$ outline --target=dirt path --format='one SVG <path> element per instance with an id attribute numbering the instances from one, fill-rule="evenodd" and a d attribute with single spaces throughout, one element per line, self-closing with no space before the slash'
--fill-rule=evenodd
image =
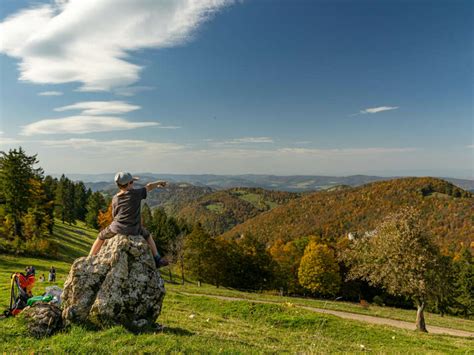
<path id="1" fill-rule="evenodd" d="M 314 312 L 333 315 L 341 318 L 355 320 L 373 324 L 386 325 L 409 330 L 415 330 L 414 324 L 409 322 L 379 317 L 365 315 L 354 313 L 318 308 L 300 305 L 294 305 L 296 307 Z M 439 334 L 444 334 L 463 337 L 474 337 L 474 333 L 467 331 L 441 327 L 437 326 L 427 326 L 428 333 Z M 199 294 L 183 292 L 179 292 L 179 293 L 191 296 L 206 297 L 231 301 L 246 301 L 255 303 L 274 304 L 281 304 L 281 302 L 277 302 L 257 300 L 243 298 L 223 296 L 204 294 Z"/>

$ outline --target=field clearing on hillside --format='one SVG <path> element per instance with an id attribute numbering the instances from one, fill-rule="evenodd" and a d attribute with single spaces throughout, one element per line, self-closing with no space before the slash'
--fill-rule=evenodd
<path id="1" fill-rule="evenodd" d="M 25 329 L 19 319 L 11 318 L 0 321 L 0 352 L 91 352 L 112 353 L 184 351 L 189 352 L 300 352 L 325 353 L 346 351 L 357 352 L 364 350 L 388 353 L 398 352 L 417 353 L 472 353 L 472 339 L 430 334 L 420 334 L 412 331 L 342 319 L 334 316 L 319 314 L 293 307 L 297 304 L 305 304 L 315 307 L 335 309 L 412 321 L 414 317 L 414 311 L 410 311 L 372 306 L 366 310 L 355 304 L 274 296 L 269 294 L 249 293 L 206 285 L 199 287 L 188 281 L 185 285 L 167 284 L 167 292 L 159 322 L 166 325 L 162 333 L 134 335 L 122 327 L 114 327 L 103 330 L 90 330 L 77 326 L 49 338 L 38 340 L 25 335 Z M 62 288 L 72 260 L 71 256 L 58 254 L 58 260 L 0 255 L 0 309 L 7 307 L 9 294 L 9 280 L 11 272 L 24 270 L 26 265 L 35 265 L 38 277 L 42 272 L 46 274 L 52 264 L 57 268 L 58 281 L 54 283 Z M 86 256 L 97 232 L 82 225 L 70 226 L 57 222 L 55 236 L 63 241 L 62 251 L 69 252 L 79 256 Z M 473 331 L 474 322 L 458 318 L 426 314 L 428 325 L 438 325 Z M 245 298 L 249 301 L 226 301 L 186 295 L 182 292 L 221 295 Z M 37 282 L 33 290 L 36 295 L 41 294 L 50 282 Z M 251 299 L 276 302 L 280 304 L 253 304 Z M 67 238 L 61 238 L 61 233 L 68 233 Z M 169 274 L 164 270 L 165 277 Z"/>

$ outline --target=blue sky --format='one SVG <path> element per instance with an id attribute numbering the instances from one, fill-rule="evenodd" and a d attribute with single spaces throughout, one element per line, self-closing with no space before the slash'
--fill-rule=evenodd
<path id="1" fill-rule="evenodd" d="M 471 1 L 447 0 L 295 1 L 285 0 L 225 1 L 76 0 L 36 1 L 3 0 L 0 6 L 0 150 L 22 145 L 30 154 L 37 153 L 42 165 L 48 173 L 98 173 L 122 170 L 176 173 L 248 173 L 342 175 L 353 174 L 405 175 L 428 175 L 474 178 L 473 121 L 473 5 Z"/>

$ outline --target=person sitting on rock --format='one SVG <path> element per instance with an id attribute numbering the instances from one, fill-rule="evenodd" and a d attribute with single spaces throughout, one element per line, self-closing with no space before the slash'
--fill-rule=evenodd
<path id="1" fill-rule="evenodd" d="M 148 192 L 156 188 L 162 188 L 166 186 L 166 182 L 160 181 L 149 183 L 144 187 L 135 189 L 133 187 L 134 181 L 139 179 L 134 177 L 129 172 L 118 172 L 115 176 L 115 181 L 120 191 L 112 198 L 112 212 L 113 222 L 100 232 L 92 247 L 89 255 L 96 255 L 101 248 L 105 240 L 109 239 L 118 234 L 129 235 L 142 235 L 146 240 L 150 248 L 157 267 L 169 265 L 167 261 L 159 255 L 156 245 L 149 231 L 141 225 L 141 200 L 146 198 Z"/>

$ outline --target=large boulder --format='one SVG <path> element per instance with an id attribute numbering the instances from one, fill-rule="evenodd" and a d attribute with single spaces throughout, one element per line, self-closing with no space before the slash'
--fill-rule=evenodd
<path id="1" fill-rule="evenodd" d="M 63 318 L 67 326 L 71 323 L 93 324 L 102 327 L 121 324 L 132 330 L 138 330 L 153 326 L 161 311 L 165 291 L 164 284 L 145 239 L 141 236 L 134 236 L 116 235 L 105 244 L 96 256 L 83 257 L 76 260 L 72 266 L 65 284 L 62 297 L 63 307 Z"/>

